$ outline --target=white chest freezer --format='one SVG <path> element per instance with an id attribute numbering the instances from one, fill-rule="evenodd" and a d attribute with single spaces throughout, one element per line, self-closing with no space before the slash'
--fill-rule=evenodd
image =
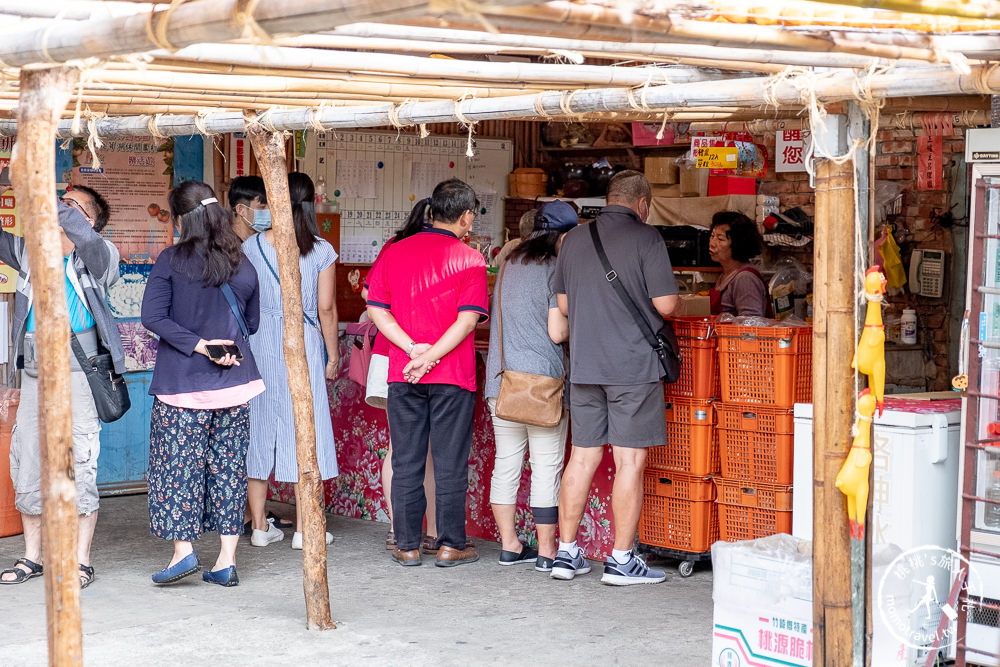
<path id="1" fill-rule="evenodd" d="M 886 398 L 886 410 L 882 416 L 875 415 L 872 446 L 873 481 L 870 490 L 872 509 L 866 529 L 871 532 L 873 544 L 894 544 L 905 550 L 915 547 L 933 545 L 948 549 L 956 549 L 956 521 L 961 419 L 960 400 L 928 401 L 891 398 Z M 813 502 L 812 404 L 796 404 L 794 408 L 793 536 L 812 540 Z"/>

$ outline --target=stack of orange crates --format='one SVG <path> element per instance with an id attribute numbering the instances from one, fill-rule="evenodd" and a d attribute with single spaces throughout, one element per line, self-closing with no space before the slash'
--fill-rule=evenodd
<path id="1" fill-rule="evenodd" d="M 683 354 L 679 380 L 666 386 L 667 445 L 648 449 L 644 485 L 644 504 L 639 526 L 639 536 L 641 544 L 694 553 L 705 553 L 718 538 L 719 527 L 712 476 L 720 470 L 719 448 L 716 441 L 714 404 L 719 395 L 719 381 L 713 319 L 687 317 L 671 319 Z"/>
<path id="2" fill-rule="evenodd" d="M 759 327 L 720 324 L 716 326 L 722 401 L 716 405 L 718 444 L 722 476 L 715 478 L 721 540 L 734 541 L 757 538 L 777 533 L 790 533 L 792 524 L 793 404 L 811 401 L 812 363 L 811 328 L 787 326 Z"/>

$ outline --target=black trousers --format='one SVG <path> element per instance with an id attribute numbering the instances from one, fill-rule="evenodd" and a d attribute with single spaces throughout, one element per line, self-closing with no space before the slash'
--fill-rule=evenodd
<path id="1" fill-rule="evenodd" d="M 424 384 L 390 383 L 388 391 L 388 416 L 393 447 L 392 461 L 393 477 L 391 500 L 393 511 L 393 527 L 399 550 L 409 550 L 419 548 L 426 503 L 423 484 L 429 442 L 433 442 L 432 455 L 436 488 L 438 543 L 462 550 L 466 545 L 466 500 L 468 485 L 468 462 L 471 445 L 475 399 L 475 393 L 450 384 Z"/>

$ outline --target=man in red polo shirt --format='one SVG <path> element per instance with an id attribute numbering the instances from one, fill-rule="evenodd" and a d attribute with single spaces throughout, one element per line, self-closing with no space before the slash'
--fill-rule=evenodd
<path id="1" fill-rule="evenodd" d="M 438 184 L 431 198 L 416 205 L 422 209 L 429 205 L 432 226 L 385 249 L 384 256 L 369 275 L 367 305 L 370 318 L 390 342 L 387 411 L 394 442 L 392 463 L 394 472 L 392 491 L 393 527 L 397 543 L 391 557 L 403 566 L 420 565 L 421 525 L 427 502 L 422 488 L 429 440 L 434 440 L 432 455 L 436 485 L 438 544 L 437 566 L 447 567 L 479 560 L 475 545 L 466 542 L 465 522 L 468 466 L 475 401 L 476 380 L 473 330 L 478 322 L 488 317 L 486 266 L 481 255 L 460 241 L 470 229 L 479 205 L 472 188 L 456 178 Z"/>

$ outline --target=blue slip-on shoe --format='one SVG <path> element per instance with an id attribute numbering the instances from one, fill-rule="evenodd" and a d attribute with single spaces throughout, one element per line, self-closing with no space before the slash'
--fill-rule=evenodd
<path id="1" fill-rule="evenodd" d="M 664 582 L 667 576 L 664 571 L 649 568 L 644 561 L 633 553 L 630 553 L 630 560 L 624 564 L 620 564 L 610 554 L 606 560 L 601 583 L 608 585 L 625 586 L 639 584 L 652 584 Z"/>
<path id="2" fill-rule="evenodd" d="M 575 557 L 571 556 L 568 551 L 561 550 L 557 552 L 556 557 L 553 562 L 550 577 L 555 579 L 564 580 L 571 580 L 577 575 L 585 574 L 591 572 L 591 567 L 589 562 L 584 556 L 581 548 Z"/>
<path id="3" fill-rule="evenodd" d="M 152 575 L 152 581 L 157 584 L 167 584 L 172 583 L 197 572 L 203 568 L 199 561 L 196 554 L 192 552 L 176 563 Z"/>
<path id="4" fill-rule="evenodd" d="M 230 566 L 218 571 L 213 571 L 207 570 L 203 572 L 203 581 L 213 583 L 227 587 L 235 586 L 239 584 L 239 579 L 235 566 Z"/>

